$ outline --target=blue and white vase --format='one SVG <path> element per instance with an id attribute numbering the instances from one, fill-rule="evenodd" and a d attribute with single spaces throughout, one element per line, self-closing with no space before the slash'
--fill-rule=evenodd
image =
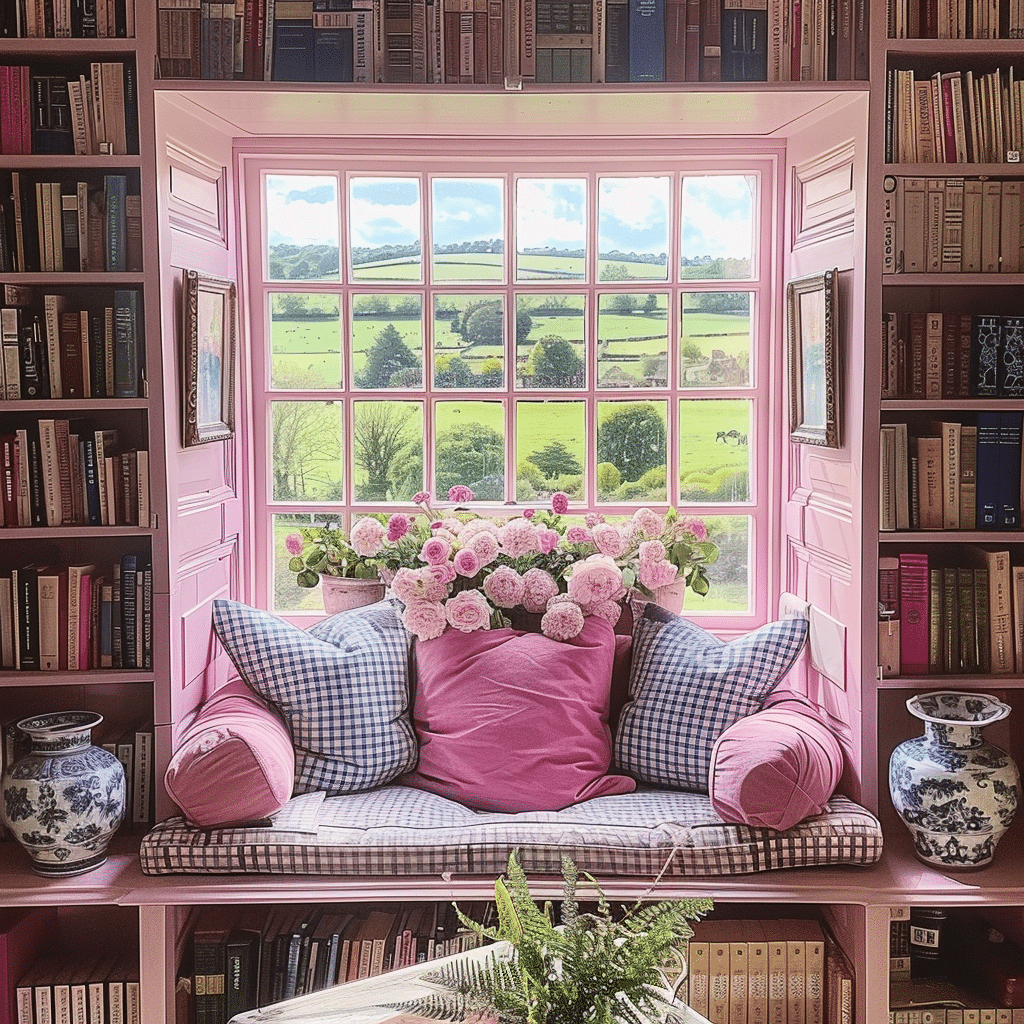
<path id="1" fill-rule="evenodd" d="M 1008 753 L 982 739 L 982 728 L 1006 717 L 1012 708 L 991 695 L 953 691 L 935 691 L 907 699 L 908 710 L 925 723 L 923 735 L 903 742 L 892 752 L 889 769 L 889 785 L 893 804 L 913 836 L 916 856 L 926 863 L 954 869 L 979 868 L 991 863 L 997 843 L 1010 825 L 1018 806 L 1020 783 L 1018 768 Z"/>
<path id="2" fill-rule="evenodd" d="M 91 743 L 91 730 L 102 722 L 102 715 L 91 712 L 62 712 L 29 717 L 16 724 L 31 739 L 31 751 L 5 770 L 2 780 L 2 815 L 5 824 L 28 854 L 37 873 L 55 878 L 79 874 L 99 866 L 106 860 L 108 843 L 124 818 L 126 809 L 126 787 L 124 769 L 114 754 Z"/>

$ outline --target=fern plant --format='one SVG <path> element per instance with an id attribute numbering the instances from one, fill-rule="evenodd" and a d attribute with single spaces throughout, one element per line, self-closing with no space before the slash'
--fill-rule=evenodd
<path id="1" fill-rule="evenodd" d="M 596 913 L 581 913 L 577 896 L 580 874 L 574 862 L 566 856 L 562 860 L 563 894 L 558 925 L 554 921 L 551 902 L 539 908 L 530 894 L 528 880 L 515 851 L 509 858 L 506 876 L 495 881 L 495 896 L 498 924 L 490 929 L 470 919 L 456 906 L 461 923 L 486 939 L 507 941 L 513 950 L 510 959 L 494 955 L 477 962 L 455 961 L 429 974 L 428 979 L 445 989 L 395 1007 L 440 1021 L 462 1021 L 474 1014 L 495 1017 L 500 1024 L 650 1024 L 663 1018 L 668 1005 L 659 968 L 675 957 L 693 932 L 689 922 L 712 910 L 710 898 L 688 898 L 645 903 L 639 900 L 617 917 L 595 878 L 583 873 L 595 891 Z"/>

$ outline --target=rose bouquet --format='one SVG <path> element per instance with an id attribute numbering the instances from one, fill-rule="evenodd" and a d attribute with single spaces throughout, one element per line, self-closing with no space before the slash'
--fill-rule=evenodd
<path id="1" fill-rule="evenodd" d="M 395 513 L 390 516 L 366 516 L 355 521 L 346 542 L 356 558 L 373 564 L 403 606 L 402 618 L 407 629 L 421 640 L 436 637 L 449 627 L 466 632 L 510 625 L 513 612 L 539 613 L 541 632 L 554 639 L 567 640 L 580 633 L 586 616 L 598 614 L 614 624 L 621 613 L 620 601 L 631 588 L 649 595 L 681 578 L 699 595 L 710 589 L 705 566 L 715 561 L 719 552 L 701 520 L 641 508 L 626 522 L 614 523 L 593 512 L 580 524 L 567 524 L 568 497 L 560 492 L 553 496 L 550 510 L 529 510 L 502 521 L 460 509 L 436 510 L 425 492 L 414 497 L 424 514 Z M 454 487 L 448 501 L 458 504 L 474 499 L 468 487 Z"/>

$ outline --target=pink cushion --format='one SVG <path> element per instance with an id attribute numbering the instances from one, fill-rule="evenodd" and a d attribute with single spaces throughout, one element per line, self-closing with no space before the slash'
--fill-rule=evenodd
<path id="1" fill-rule="evenodd" d="M 837 739 L 824 723 L 809 709 L 777 705 L 741 718 L 719 736 L 712 750 L 709 777 L 709 791 L 713 806 L 723 821 L 785 830 L 811 815 L 821 813 L 839 781 L 843 766 L 843 755 Z"/>
<path id="2" fill-rule="evenodd" d="M 281 718 L 240 680 L 235 680 L 217 691 L 201 708 L 197 716 L 184 732 L 165 772 L 165 788 L 190 822 L 203 827 L 255 821 L 275 812 L 290 799 L 295 774 L 294 751 L 289 734 Z"/>
<path id="3" fill-rule="evenodd" d="M 633 791 L 635 783 L 629 778 L 607 774 L 612 755 L 608 711 L 615 640 L 610 623 L 591 615 L 576 638 L 562 643 L 538 634 L 503 628 L 465 634 L 451 628 L 437 638 L 416 643 L 416 682 L 412 716 L 419 743 L 418 769 L 398 781 L 450 798 L 475 809 L 500 811 L 555 810 L 593 797 Z"/>

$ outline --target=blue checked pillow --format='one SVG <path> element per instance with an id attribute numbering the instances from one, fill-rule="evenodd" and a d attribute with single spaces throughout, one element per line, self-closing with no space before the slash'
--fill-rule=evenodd
<path id="1" fill-rule="evenodd" d="M 417 765 L 417 743 L 410 720 L 408 673 L 410 639 L 391 600 L 333 615 L 304 631 L 265 611 L 220 598 L 214 602 L 213 628 L 245 683 L 282 713 L 296 749 L 295 792 L 325 791 L 330 794 L 368 789 L 387 782 Z"/>
<path id="2" fill-rule="evenodd" d="M 759 709 L 763 701 L 785 676 L 801 652 L 807 637 L 807 621 L 796 618 L 771 623 L 725 643 L 700 627 L 651 603 L 634 628 L 629 700 L 622 713 L 616 733 L 614 767 L 642 781 L 707 794 L 712 748 L 716 739 L 729 725 Z"/>

